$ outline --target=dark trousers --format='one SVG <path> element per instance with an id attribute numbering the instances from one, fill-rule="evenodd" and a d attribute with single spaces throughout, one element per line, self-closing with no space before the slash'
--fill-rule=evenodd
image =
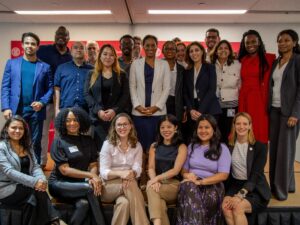
<path id="1" fill-rule="evenodd" d="M 53 221 L 59 218 L 59 213 L 54 209 L 48 196 L 47 192 L 34 191 L 34 189 L 18 184 L 14 193 L 11 195 L 3 199 L 0 199 L 0 201 L 4 208 L 11 209 L 22 209 L 22 225 L 37 225 L 35 224 L 43 225 L 47 224 L 51 221 Z"/>
<path id="2" fill-rule="evenodd" d="M 106 140 L 108 133 L 108 132 L 111 122 L 101 121 L 100 122 L 96 122 L 93 126 L 93 139 L 94 139 L 97 146 L 98 151 L 100 152 L 104 141 Z"/>
<path id="3" fill-rule="evenodd" d="M 25 120 L 28 124 L 30 129 L 33 147 L 34 149 L 35 155 L 39 164 L 40 164 L 41 160 L 41 153 L 42 149 L 41 146 L 41 142 L 43 130 L 43 124 L 44 120 L 41 120 L 37 119 L 36 113 L 32 113 L 30 112 L 22 115 L 20 114 Z"/>
<path id="4" fill-rule="evenodd" d="M 293 127 L 288 127 L 287 125 L 288 117 L 281 114 L 280 108 L 273 108 L 272 106 L 270 116 L 270 171 L 269 173 L 271 190 L 279 200 L 285 200 L 288 196 L 288 192 L 295 192 L 294 162 L 295 158 L 296 142 L 299 132 L 299 122 Z"/>
<path id="5" fill-rule="evenodd" d="M 229 116 L 227 115 L 228 109 L 231 109 L 235 111 L 235 115 L 237 113 L 238 109 L 237 107 L 233 108 L 222 108 L 222 114 L 219 116 L 218 121 L 218 126 L 220 130 L 222 136 L 221 137 L 221 142 L 228 144 L 228 138 L 231 130 L 233 118 L 233 116 Z"/>
<path id="6" fill-rule="evenodd" d="M 85 220 L 89 210 L 91 208 L 92 213 L 94 218 L 97 225 L 104 225 L 106 224 L 99 200 L 94 194 L 92 189 L 88 183 L 82 182 L 75 182 L 77 183 L 70 182 L 58 181 L 54 181 L 49 184 L 49 190 L 52 196 L 69 201 L 75 202 L 75 210 L 68 224 L 71 225 L 81 225 Z"/>

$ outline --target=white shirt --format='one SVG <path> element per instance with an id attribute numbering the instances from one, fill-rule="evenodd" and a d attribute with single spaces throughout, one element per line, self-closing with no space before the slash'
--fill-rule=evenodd
<path id="1" fill-rule="evenodd" d="M 217 85 L 216 94 L 219 100 L 221 105 L 226 102 L 232 102 L 234 101 L 236 105 L 232 106 L 235 107 L 237 106 L 239 94 L 239 90 L 241 83 L 240 71 L 241 67 L 240 63 L 236 60 L 234 60 L 234 61 L 230 66 L 225 63 L 222 67 L 218 60 L 217 60 L 215 64 L 216 71 L 217 77 Z"/>
<path id="2" fill-rule="evenodd" d="M 232 154 L 232 165 L 231 163 L 232 169 L 232 175 L 235 179 L 242 180 L 247 180 L 247 160 L 248 144 L 247 142 L 242 144 L 236 141 Z"/>
<path id="3" fill-rule="evenodd" d="M 279 63 L 276 67 L 273 73 L 272 80 L 273 78 L 274 84 L 273 88 L 272 105 L 274 107 L 281 107 L 281 92 L 280 94 L 281 85 L 282 81 L 283 73 L 288 63 L 287 61 L 286 63 L 279 68 Z"/>
<path id="4" fill-rule="evenodd" d="M 170 87 L 170 94 L 168 95 L 175 96 L 176 81 L 177 79 L 177 69 L 176 62 L 172 71 L 171 69 L 171 74 L 170 85 L 171 89 Z"/>
<path id="5" fill-rule="evenodd" d="M 194 69 L 194 98 L 195 98 L 199 97 L 197 95 L 196 89 L 196 85 L 197 79 L 201 70 L 202 64 L 201 64 L 199 68 L 199 70 L 196 70 L 195 66 Z"/>
<path id="6" fill-rule="evenodd" d="M 140 143 L 139 142 L 137 143 L 135 148 L 129 147 L 128 148 L 125 152 L 120 149 L 119 146 L 115 146 L 111 145 L 107 139 L 103 144 L 100 154 L 100 174 L 103 179 L 106 180 L 108 179 L 108 173 L 113 170 L 132 170 L 136 172 L 138 178 L 140 176 L 142 169 L 142 147 Z"/>

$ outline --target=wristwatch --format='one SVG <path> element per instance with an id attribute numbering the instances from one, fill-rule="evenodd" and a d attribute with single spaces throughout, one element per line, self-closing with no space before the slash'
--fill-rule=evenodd
<path id="1" fill-rule="evenodd" d="M 245 198 L 247 194 L 246 190 L 242 189 L 237 193 L 243 198 Z"/>

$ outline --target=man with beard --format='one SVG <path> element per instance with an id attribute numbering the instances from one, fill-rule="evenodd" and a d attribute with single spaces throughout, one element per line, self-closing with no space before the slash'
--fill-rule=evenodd
<path id="1" fill-rule="evenodd" d="M 55 116 L 59 113 L 60 109 L 74 107 L 78 106 L 87 111 L 88 111 L 88 107 L 83 95 L 84 87 L 85 80 L 88 73 L 93 67 L 93 66 L 85 62 L 85 51 L 86 53 L 85 45 L 81 42 L 77 41 L 73 43 L 71 49 L 71 53 L 73 60 L 69 62 L 60 65 L 57 69 L 54 78 L 54 100 Z"/>
<path id="2" fill-rule="evenodd" d="M 53 76 L 49 65 L 40 61 L 37 57 L 36 53 L 39 47 L 40 41 L 39 37 L 33 33 L 29 32 L 22 35 L 22 46 L 24 50 L 24 55 L 18 58 L 8 60 L 5 68 L 2 82 L 1 97 L 1 107 L 5 119 L 8 119 L 14 115 L 21 115 L 26 120 L 29 125 L 34 149 L 39 164 L 41 159 L 41 141 L 43 126 L 43 122 L 46 117 L 46 106 L 52 98 L 53 92 Z"/>
<path id="3" fill-rule="evenodd" d="M 87 63 L 92 64 L 90 65 L 95 65 L 95 63 L 97 59 L 99 52 L 99 46 L 97 42 L 95 41 L 88 41 L 86 45 L 88 60 L 87 58 Z"/>
<path id="4" fill-rule="evenodd" d="M 206 33 L 205 42 L 207 47 L 206 56 L 206 60 L 209 64 L 210 62 L 210 54 L 216 45 L 219 43 L 220 39 L 219 32 L 218 30 L 214 28 L 211 28 L 206 31 Z"/>
<path id="5" fill-rule="evenodd" d="M 57 67 L 61 64 L 71 61 L 72 59 L 69 48 L 68 49 L 67 45 L 70 39 L 69 32 L 65 26 L 59 26 L 55 33 L 55 37 L 54 44 L 41 46 L 40 47 L 37 53 L 37 57 L 51 66 L 52 73 L 55 74 Z M 46 165 L 47 161 L 48 139 L 48 135 L 50 124 L 54 117 L 54 112 L 53 99 L 47 107 L 47 117 L 44 122 L 42 140 L 41 165 L 43 169 Z"/>
<path id="6" fill-rule="evenodd" d="M 133 56 L 134 40 L 132 36 L 127 34 L 120 38 L 120 48 L 122 52 L 122 54 L 118 59 L 120 66 L 127 74 L 129 76 L 130 66 L 133 60 Z"/>

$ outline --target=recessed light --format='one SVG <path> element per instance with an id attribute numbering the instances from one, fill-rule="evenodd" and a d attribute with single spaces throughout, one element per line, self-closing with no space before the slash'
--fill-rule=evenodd
<path id="1" fill-rule="evenodd" d="M 148 14 L 167 14 L 171 15 L 172 14 L 176 15 L 181 14 L 187 14 L 185 15 L 192 14 L 192 15 L 199 14 L 244 14 L 248 11 L 246 10 L 148 10 Z"/>
<path id="2" fill-rule="evenodd" d="M 81 10 L 77 11 L 14 11 L 15 13 L 23 15 L 102 15 L 111 14 L 113 13 L 109 10 Z"/>

